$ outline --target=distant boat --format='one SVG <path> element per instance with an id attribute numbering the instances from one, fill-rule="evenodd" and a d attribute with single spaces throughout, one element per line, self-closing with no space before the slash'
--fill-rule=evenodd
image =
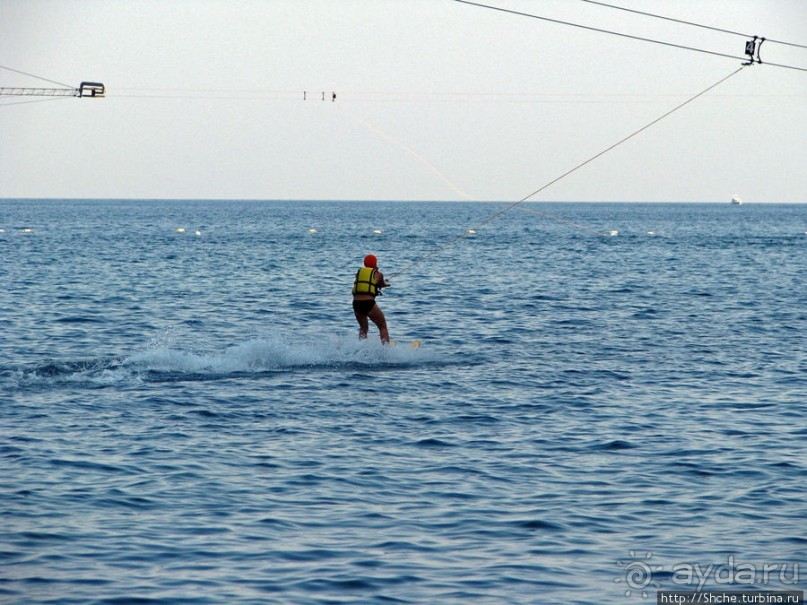
<path id="1" fill-rule="evenodd" d="M 736 205 L 742 205 L 743 201 L 742 200 L 738 195 L 734 195 L 731 200 L 731 204 Z"/>

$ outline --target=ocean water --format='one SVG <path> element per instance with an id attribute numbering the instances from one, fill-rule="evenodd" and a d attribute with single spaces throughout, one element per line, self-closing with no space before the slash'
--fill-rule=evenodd
<path id="1" fill-rule="evenodd" d="M 456 237 L 501 209 L 501 205 L 464 203 L 89 201 L 0 200 L 0 602 L 20 604 L 316 604 L 335 603 L 518 604 L 655 602 L 657 589 L 805 589 L 807 585 L 807 205 L 651 204 L 524 204 L 588 228 L 619 235 L 605 237 L 516 208 L 466 237 Z M 381 347 L 375 329 L 360 343 L 348 293 L 361 258 L 372 251 L 394 284 L 380 300 L 397 347 Z"/>

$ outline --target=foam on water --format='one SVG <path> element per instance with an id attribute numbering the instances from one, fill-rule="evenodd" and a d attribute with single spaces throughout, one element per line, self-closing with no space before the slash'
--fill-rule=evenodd
<path id="1" fill-rule="evenodd" d="M 38 365 L 12 366 L 0 368 L 0 388 L 21 389 L 56 387 L 72 385 L 82 385 L 100 387 L 110 385 L 117 385 L 139 381 L 139 377 L 132 373 L 130 369 L 123 367 L 120 360 L 112 358 L 106 359 L 99 358 L 90 360 L 70 361 L 52 361 Z"/>
<path id="2" fill-rule="evenodd" d="M 431 360 L 426 352 L 406 346 L 385 346 L 374 340 L 360 341 L 354 338 L 340 337 L 328 337 L 316 340 L 292 340 L 282 336 L 273 336 L 249 340 L 228 348 L 220 353 L 199 353 L 186 351 L 168 346 L 155 348 L 129 357 L 125 363 L 134 369 L 168 372 L 191 373 L 209 372 L 214 373 L 236 373 L 269 371 L 284 368 L 369 365 L 378 366 L 422 363 Z"/>
<path id="3" fill-rule="evenodd" d="M 54 361 L 34 366 L 0 368 L 0 385 L 16 388 L 30 386 L 63 385 L 67 383 L 99 387 L 143 382 L 158 372 L 163 379 L 182 380 L 212 379 L 232 374 L 245 375 L 281 370 L 295 370 L 316 368 L 349 369 L 370 365 L 373 369 L 419 365 L 436 361 L 434 354 L 425 349 L 415 349 L 405 344 L 389 346 L 383 345 L 377 340 L 358 340 L 354 337 L 334 336 L 307 340 L 300 338 L 274 335 L 251 339 L 226 348 L 220 352 L 202 352 L 186 349 L 173 342 L 175 335 L 168 333 L 151 343 L 147 349 L 128 356 L 71 361 Z"/>

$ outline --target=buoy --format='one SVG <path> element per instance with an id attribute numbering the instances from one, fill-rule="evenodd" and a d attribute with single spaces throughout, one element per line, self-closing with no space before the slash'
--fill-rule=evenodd
<path id="1" fill-rule="evenodd" d="M 372 233 L 377 234 L 382 234 L 382 230 L 378 229 L 372 231 L 374 232 Z"/>
<path id="2" fill-rule="evenodd" d="M 619 232 L 616 230 L 611 230 L 609 233 L 610 236 L 617 236 Z"/>
<path id="3" fill-rule="evenodd" d="M 315 234 L 313 233 L 317 233 L 317 229 L 312 228 L 308 230 L 308 233 Z"/>
<path id="4" fill-rule="evenodd" d="M 25 228 L 20 231 L 23 233 L 32 233 L 33 231 L 33 229 L 29 228 Z"/>
<path id="5" fill-rule="evenodd" d="M 469 229 L 465 232 L 468 234 L 475 234 L 477 233 L 476 230 L 472 229 Z"/>
<path id="6" fill-rule="evenodd" d="M 185 228 L 180 227 L 175 230 L 177 234 L 178 233 L 185 233 Z"/>
<path id="7" fill-rule="evenodd" d="M 201 236 L 202 234 L 200 230 L 196 230 L 195 233 L 196 236 Z"/>

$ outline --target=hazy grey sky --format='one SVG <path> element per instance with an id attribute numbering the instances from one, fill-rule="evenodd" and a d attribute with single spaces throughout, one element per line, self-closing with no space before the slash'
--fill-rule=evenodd
<path id="1" fill-rule="evenodd" d="M 606 35 L 444 0 L 0 0 L 0 64 L 74 86 L 84 79 L 106 83 L 107 99 L 67 99 L 22 103 L 20 97 L 0 97 L 0 197 L 184 198 L 516 201 L 737 69 L 739 61 Z M 648 201 L 726 201 L 738 193 L 748 202 L 807 202 L 807 72 L 754 64 L 664 121 L 540 194 L 535 200 Z M 609 0 L 614 4 L 751 34 L 807 45 L 807 7 L 804 0 Z M 743 38 L 652 19 L 575 0 L 481 0 L 488 4 L 733 55 L 742 55 Z M 807 67 L 807 50 L 765 42 L 762 60 Z M 0 69 L 0 86 L 49 86 L 44 82 Z"/>

